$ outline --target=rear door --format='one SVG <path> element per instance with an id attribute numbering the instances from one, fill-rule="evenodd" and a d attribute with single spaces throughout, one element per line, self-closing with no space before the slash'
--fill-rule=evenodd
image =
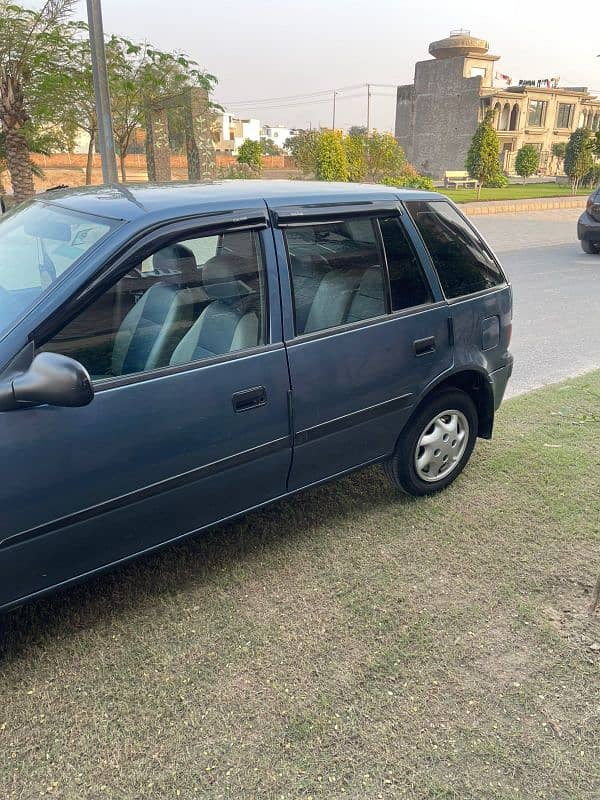
<path id="1" fill-rule="evenodd" d="M 399 204 L 393 203 L 388 206 L 359 205 L 352 208 L 285 208 L 275 209 L 275 233 L 282 284 L 286 342 L 293 397 L 294 450 L 289 489 L 297 489 L 391 454 L 399 433 L 423 387 L 452 365 L 453 355 L 447 307 L 429 264 L 421 265 L 422 243 L 408 233 Z"/>
<path id="2" fill-rule="evenodd" d="M 291 457 L 288 402 L 289 378 L 282 333 L 279 287 L 271 234 L 264 219 L 235 225 L 187 221 L 154 234 L 99 279 L 71 302 L 71 319 L 33 332 L 36 348 L 74 356 L 94 375 L 95 397 L 85 408 L 35 407 L 0 414 L 0 438 L 5 469 L 0 490 L 0 605 L 9 603 L 233 515 L 284 494 Z M 222 264 L 236 264 L 236 275 L 228 275 Z M 149 348 L 158 333 L 162 336 L 160 348 Z M 127 338 L 135 320 L 138 339 Z M 148 368 L 150 350 L 161 353 Z M 176 312 L 164 305 L 175 301 Z"/>

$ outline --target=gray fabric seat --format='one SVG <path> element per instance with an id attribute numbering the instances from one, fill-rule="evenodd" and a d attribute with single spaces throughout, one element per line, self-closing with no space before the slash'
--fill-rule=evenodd
<path id="1" fill-rule="evenodd" d="M 382 267 L 376 266 L 366 270 L 352 299 L 345 322 L 350 323 L 379 316 L 386 313 L 385 287 Z"/>
<path id="2" fill-rule="evenodd" d="M 321 280 L 310 308 L 304 331 L 308 333 L 331 328 L 345 323 L 350 306 L 363 274 L 363 270 L 350 268 L 333 270 L 325 275 Z"/>
<path id="3" fill-rule="evenodd" d="M 192 252 L 184 246 L 177 244 L 157 252 L 153 258 L 153 266 L 158 273 L 174 273 L 177 278 L 177 283 L 157 282 L 147 290 L 124 318 L 116 335 L 111 362 L 111 371 L 113 375 L 131 374 L 168 365 L 174 349 L 190 328 L 197 316 L 198 305 L 205 296 L 198 286 L 200 275 Z"/>
<path id="4" fill-rule="evenodd" d="M 305 332 L 308 317 L 318 289 L 323 278 L 331 270 L 325 258 L 312 253 L 290 253 L 290 259 L 293 282 L 295 321 L 297 333 L 301 334 Z"/>
<path id="5" fill-rule="evenodd" d="M 174 350 L 170 364 L 175 365 L 212 357 L 261 344 L 259 297 L 254 285 L 257 277 L 256 264 L 249 265 L 249 260 L 232 255 L 219 254 L 207 262 L 202 271 L 203 289 L 212 300 Z"/>

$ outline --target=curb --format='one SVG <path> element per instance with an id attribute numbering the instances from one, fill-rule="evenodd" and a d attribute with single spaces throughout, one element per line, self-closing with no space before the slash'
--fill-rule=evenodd
<path id="1" fill-rule="evenodd" d="M 458 204 L 459 209 L 469 216 L 536 211 L 542 211 L 556 209 L 565 209 L 578 208 L 583 211 L 587 199 L 585 194 L 573 197 L 544 198 L 517 200 L 468 202 Z"/>

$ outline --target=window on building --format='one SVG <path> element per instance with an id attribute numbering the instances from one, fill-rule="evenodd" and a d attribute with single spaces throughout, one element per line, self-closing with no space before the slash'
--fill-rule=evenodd
<path id="1" fill-rule="evenodd" d="M 574 105 L 569 103 L 559 103 L 558 106 L 556 122 L 556 127 L 561 128 L 570 128 L 573 120 L 574 109 Z"/>
<path id="2" fill-rule="evenodd" d="M 367 218 L 354 217 L 335 222 L 319 223 L 290 227 L 285 233 L 288 250 L 294 301 L 295 327 L 297 336 L 383 315 L 387 312 L 386 299 L 385 270 L 374 220 Z"/>
<path id="3" fill-rule="evenodd" d="M 528 124 L 532 126 L 542 127 L 545 123 L 547 105 L 547 101 L 535 100 L 530 100 L 529 104 L 528 119 Z"/>
<path id="4" fill-rule="evenodd" d="M 261 252 L 256 232 L 232 231 L 215 236 L 187 237 L 163 247 L 135 265 L 41 348 L 69 356 L 81 362 L 95 380 L 134 374 L 171 366 L 185 364 L 264 344 L 266 335 L 266 286 Z"/>
<path id="5" fill-rule="evenodd" d="M 396 311 L 425 304 L 431 301 L 430 289 L 424 275 L 418 258 L 403 227 L 401 222 L 397 217 L 380 219 L 380 227 L 386 255 L 391 289 L 391 302 L 392 310 Z"/>
<path id="6" fill-rule="evenodd" d="M 475 77 L 479 76 L 480 77 L 485 78 L 486 73 L 486 69 L 481 67 L 471 67 L 470 73 L 470 77 Z"/>
<path id="7" fill-rule="evenodd" d="M 419 230 L 430 254 L 440 280 L 445 296 L 450 299 L 491 288 L 504 282 L 503 273 L 482 242 L 464 219 L 447 201 L 412 201 L 407 203 L 407 207 Z"/>

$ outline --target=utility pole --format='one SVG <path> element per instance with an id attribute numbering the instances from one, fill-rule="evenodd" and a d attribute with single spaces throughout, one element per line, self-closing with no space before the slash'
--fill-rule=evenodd
<path id="1" fill-rule="evenodd" d="M 116 159 L 112 121 L 104 40 L 104 36 L 100 0 L 87 0 L 87 7 L 93 80 L 98 128 L 98 142 L 101 155 L 103 184 L 118 183 Z"/>
<path id="2" fill-rule="evenodd" d="M 371 129 L 371 84 L 367 84 L 367 135 L 370 135 Z"/>
<path id="3" fill-rule="evenodd" d="M 336 109 L 336 95 L 337 93 L 335 89 L 333 91 L 333 106 L 332 123 L 332 127 L 333 131 L 335 131 Z"/>

